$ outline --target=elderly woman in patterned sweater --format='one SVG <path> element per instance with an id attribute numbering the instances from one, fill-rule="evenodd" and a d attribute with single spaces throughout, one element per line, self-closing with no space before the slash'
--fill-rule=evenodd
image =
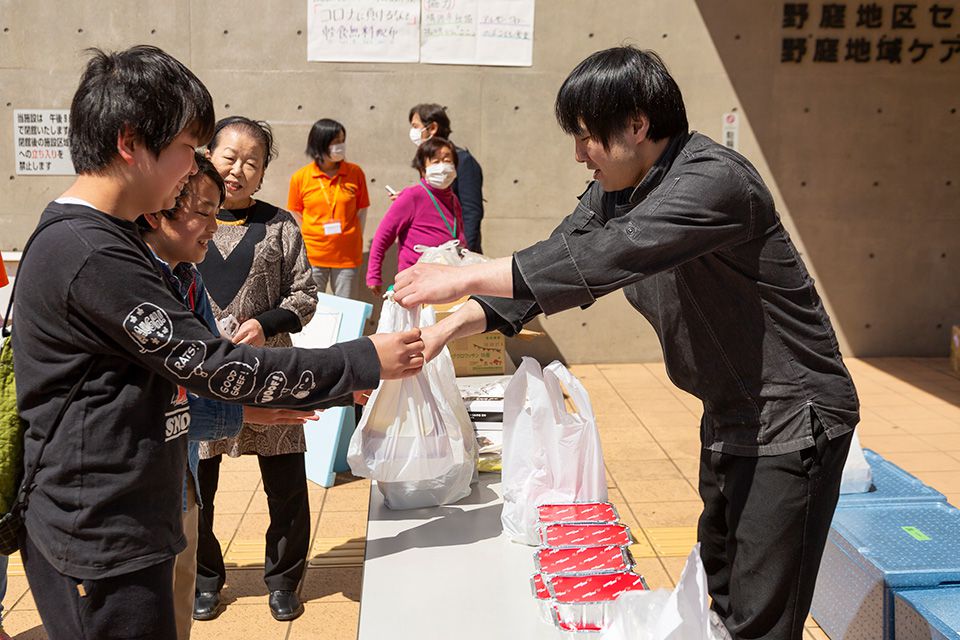
<path id="1" fill-rule="evenodd" d="M 253 197 L 275 152 L 271 128 L 266 123 L 243 117 L 230 117 L 218 121 L 206 154 L 226 183 L 226 199 L 218 216 L 219 226 L 200 268 L 217 322 L 232 315 L 240 324 L 233 338 L 234 342 L 272 347 L 291 347 L 290 333 L 297 332 L 312 318 L 316 307 L 316 289 L 299 229 L 290 213 Z M 214 506 L 222 456 L 257 455 L 270 511 L 270 524 L 266 532 L 265 581 L 272 615 L 279 620 L 293 620 L 304 611 L 295 593 L 306 568 L 310 530 L 309 509 L 304 457 L 305 441 L 302 425 L 269 428 L 246 422 L 237 437 L 201 444 L 199 475 L 203 511 L 201 515 L 194 619 L 213 620 L 222 609 L 219 594 L 226 579 L 221 547 L 213 532 Z M 310 379 L 288 380 L 294 395 L 313 384 Z"/>

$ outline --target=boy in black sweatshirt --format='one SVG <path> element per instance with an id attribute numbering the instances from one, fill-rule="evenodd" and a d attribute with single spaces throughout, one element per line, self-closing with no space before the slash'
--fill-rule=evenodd
<path id="1" fill-rule="evenodd" d="M 30 495 L 21 554 L 41 618 L 50 639 L 176 638 L 172 598 L 172 573 L 175 555 L 184 548 L 180 504 L 190 418 L 187 391 L 231 402 L 279 407 L 321 408 L 356 390 L 374 388 L 380 379 L 411 375 L 424 364 L 419 331 L 372 336 L 322 349 L 258 349 L 217 339 L 168 287 L 133 221 L 143 213 L 168 209 L 196 168 L 193 149 L 208 140 L 215 120 L 211 98 L 205 87 L 185 66 L 158 48 L 140 46 L 110 54 L 94 50 L 71 105 L 71 151 L 78 179 L 42 213 L 41 221 L 61 219 L 38 235 L 19 269 L 13 340 L 19 411 L 26 422 L 25 465 L 34 465 L 42 442 L 74 383 L 93 365 L 43 454 Z"/>

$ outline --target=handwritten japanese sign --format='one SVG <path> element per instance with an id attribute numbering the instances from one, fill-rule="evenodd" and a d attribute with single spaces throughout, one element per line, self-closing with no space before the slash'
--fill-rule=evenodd
<path id="1" fill-rule="evenodd" d="M 69 110 L 57 109 L 15 109 L 13 119 L 13 127 L 16 173 L 20 175 L 75 175 L 69 147 Z"/>
<path id="2" fill-rule="evenodd" d="M 859 64 L 878 62 L 891 64 L 956 63 L 960 60 L 960 19 L 952 3 L 939 1 L 925 4 L 913 2 L 888 4 L 875 2 L 837 3 L 784 2 L 782 16 L 781 63 L 842 63 Z"/>
<path id="3" fill-rule="evenodd" d="M 308 0 L 308 61 L 372 62 L 415 62 L 419 61 L 420 35 L 420 0 Z"/>
<path id="4" fill-rule="evenodd" d="M 411 62 L 511 66 L 531 66 L 534 22 L 534 0 L 308 0 L 308 61 L 372 62 Z"/>
<path id="5" fill-rule="evenodd" d="M 534 0 L 422 0 L 422 11 L 421 61 L 427 63 L 517 66 L 532 66 L 532 55 L 534 12 Z"/>

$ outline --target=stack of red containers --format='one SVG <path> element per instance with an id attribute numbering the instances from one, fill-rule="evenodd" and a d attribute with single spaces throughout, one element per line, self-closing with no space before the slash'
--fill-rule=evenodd
<path id="1" fill-rule="evenodd" d="M 546 504 L 538 508 L 541 545 L 535 556 L 537 572 L 531 579 L 532 589 L 540 605 L 542 619 L 555 625 L 562 635 L 597 633 L 604 628 L 608 620 L 610 605 L 622 592 L 647 589 L 644 578 L 632 571 L 635 564 L 628 548 L 632 541 L 629 528 L 621 522 L 613 504 L 602 502 Z"/>

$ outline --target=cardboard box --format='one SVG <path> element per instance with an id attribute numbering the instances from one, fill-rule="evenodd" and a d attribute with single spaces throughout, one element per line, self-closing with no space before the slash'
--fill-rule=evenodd
<path id="1" fill-rule="evenodd" d="M 483 376 L 504 374 L 507 357 L 505 336 L 498 332 L 491 332 L 451 341 L 448 345 L 457 376 Z M 453 313 L 470 298 L 464 297 L 451 303 L 433 305 L 438 322 Z M 516 337 L 523 340 L 531 340 L 544 334 L 523 328 Z"/>
<path id="2" fill-rule="evenodd" d="M 953 372 L 960 377 L 960 325 L 954 325 L 952 328 L 951 336 L 950 357 Z"/>
<path id="3" fill-rule="evenodd" d="M 498 375 L 504 374 L 506 357 L 505 338 L 500 332 L 490 332 L 451 341 L 447 346 L 454 364 L 456 376 L 475 376 Z M 436 316 L 438 322 L 452 313 L 469 298 L 465 297 L 452 303 L 438 305 L 434 305 Z"/>
<path id="4" fill-rule="evenodd" d="M 493 332 L 454 340 L 447 344 L 455 369 L 456 376 L 479 376 L 504 374 L 506 354 L 504 336 L 497 332 Z"/>

